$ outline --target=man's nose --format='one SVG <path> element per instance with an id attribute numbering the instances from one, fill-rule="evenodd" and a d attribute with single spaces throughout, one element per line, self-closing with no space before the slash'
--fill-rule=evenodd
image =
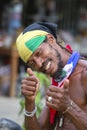
<path id="1" fill-rule="evenodd" d="M 40 68 L 41 68 L 43 62 L 42 58 L 37 58 L 36 61 L 37 67 Z"/>

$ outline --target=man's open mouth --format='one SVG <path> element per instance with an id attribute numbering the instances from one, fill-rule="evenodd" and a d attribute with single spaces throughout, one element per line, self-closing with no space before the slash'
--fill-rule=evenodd
<path id="1" fill-rule="evenodd" d="M 42 66 L 41 69 L 42 72 L 47 73 L 50 71 L 51 65 L 51 60 L 49 59 L 45 61 Z"/>
<path id="2" fill-rule="evenodd" d="M 45 68 L 46 72 L 50 67 L 51 65 L 51 61 L 49 61 Z"/>

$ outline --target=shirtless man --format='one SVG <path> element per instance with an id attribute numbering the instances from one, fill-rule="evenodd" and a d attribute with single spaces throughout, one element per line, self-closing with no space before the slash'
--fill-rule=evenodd
<path id="1" fill-rule="evenodd" d="M 73 52 L 70 50 L 66 48 L 61 46 L 57 41 L 56 32 L 56 28 L 57 28 L 55 24 L 49 23 L 38 22 L 30 25 L 26 28 L 24 30 L 17 39 L 17 46 L 19 54 L 22 59 L 29 67 L 26 72 L 30 75 L 22 80 L 22 87 L 21 91 L 25 98 L 25 124 L 26 130 L 87 130 L 87 77 L 87 61 L 83 58 L 80 56 L 78 52 Z M 39 119 L 37 119 L 35 112 L 36 112 L 35 99 L 39 88 L 39 84 L 40 84 L 39 80 L 34 74 L 33 70 L 37 71 L 38 72 L 42 72 L 52 77 L 52 83 L 48 88 L 48 90 L 46 96 L 46 104 L 43 109 L 40 115 Z M 59 88 L 58 86 L 61 82 L 64 77 L 64 80 L 60 86 Z M 67 68 L 66 65 L 68 65 L 68 71 L 63 67 Z M 64 75 L 65 72 L 65 77 Z"/>

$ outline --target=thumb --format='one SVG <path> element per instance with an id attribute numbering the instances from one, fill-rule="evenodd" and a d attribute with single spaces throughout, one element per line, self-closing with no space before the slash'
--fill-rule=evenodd
<path id="1" fill-rule="evenodd" d="M 69 80 L 67 78 L 64 82 L 64 85 L 63 83 L 64 88 L 68 88 L 69 86 Z"/>
<path id="2" fill-rule="evenodd" d="M 30 69 L 32 68 L 27 68 L 27 74 L 28 72 L 29 76 L 33 76 L 34 74 L 34 72 Z"/>

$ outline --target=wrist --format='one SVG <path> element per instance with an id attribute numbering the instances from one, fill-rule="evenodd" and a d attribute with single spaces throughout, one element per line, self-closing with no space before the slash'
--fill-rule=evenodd
<path id="1" fill-rule="evenodd" d="M 61 112 L 64 114 L 68 112 L 69 110 L 73 108 L 73 100 L 70 100 L 70 102 L 68 106 L 65 110 L 66 111 Z"/>
<path id="2" fill-rule="evenodd" d="M 25 101 L 25 109 L 28 111 L 33 111 L 33 110 L 35 107 L 35 102 L 33 102 L 31 103 L 26 100 Z"/>
<path id="3" fill-rule="evenodd" d="M 24 109 L 24 112 L 25 116 L 29 117 L 33 117 L 35 114 L 37 110 L 37 106 L 35 105 L 34 109 L 31 111 L 27 111 L 29 110 Z"/>

